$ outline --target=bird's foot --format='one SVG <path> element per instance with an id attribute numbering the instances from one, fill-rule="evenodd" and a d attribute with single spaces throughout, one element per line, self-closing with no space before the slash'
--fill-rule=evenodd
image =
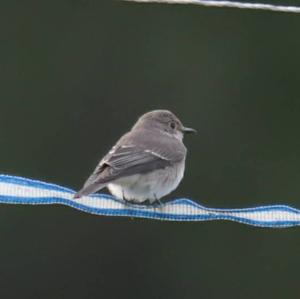
<path id="1" fill-rule="evenodd" d="M 149 203 L 154 207 L 160 207 L 158 208 L 162 207 L 163 203 L 161 202 L 159 198 L 158 199 L 155 193 L 154 195 L 154 199 L 156 200 L 152 201 L 149 200 Z"/>
<path id="2" fill-rule="evenodd" d="M 134 202 L 123 197 L 124 204 L 130 206 L 128 205 L 136 204 Z"/>

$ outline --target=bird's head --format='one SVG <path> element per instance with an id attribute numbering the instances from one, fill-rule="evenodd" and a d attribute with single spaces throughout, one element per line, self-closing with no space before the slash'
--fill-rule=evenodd
<path id="1" fill-rule="evenodd" d="M 196 133 L 196 130 L 191 128 L 185 127 L 179 119 L 171 112 L 167 110 L 153 110 L 141 116 L 136 123 L 132 129 L 139 129 L 141 128 L 153 130 L 159 130 L 159 131 L 181 140 L 182 140 L 185 133 Z"/>

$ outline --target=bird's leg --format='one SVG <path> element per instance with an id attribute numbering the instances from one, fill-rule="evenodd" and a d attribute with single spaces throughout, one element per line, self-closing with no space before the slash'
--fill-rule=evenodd
<path id="1" fill-rule="evenodd" d="M 130 201 L 125 198 L 124 189 L 122 189 L 122 198 L 125 204 L 128 205 L 130 204 Z"/>
<path id="2" fill-rule="evenodd" d="M 156 205 L 160 207 L 162 206 L 162 201 L 161 203 L 160 199 L 158 199 L 156 194 L 155 193 L 153 194 L 155 199 L 154 203 L 158 204 Z"/>

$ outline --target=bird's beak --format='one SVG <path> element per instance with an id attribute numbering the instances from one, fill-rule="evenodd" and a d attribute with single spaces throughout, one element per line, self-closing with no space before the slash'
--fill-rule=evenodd
<path id="1" fill-rule="evenodd" d="M 194 133 L 194 134 L 198 132 L 195 130 L 196 129 L 185 127 L 183 127 L 182 130 L 183 133 L 187 134 Z"/>

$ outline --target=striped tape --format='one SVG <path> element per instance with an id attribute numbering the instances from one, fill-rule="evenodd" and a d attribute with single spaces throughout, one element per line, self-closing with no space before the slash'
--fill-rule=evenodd
<path id="1" fill-rule="evenodd" d="M 235 209 L 220 209 L 208 208 L 200 205 L 189 199 L 177 199 L 159 206 L 131 205 L 125 204 L 121 201 L 109 195 L 103 194 L 95 194 L 91 196 L 87 196 L 74 200 L 72 197 L 75 192 L 68 188 L 57 185 L 15 176 L 0 175 L 0 203 L 11 204 L 21 204 L 40 205 L 59 204 L 69 206 L 85 212 L 98 215 L 113 216 L 121 216 L 145 218 L 149 218 L 158 220 L 179 221 L 197 221 L 220 220 L 229 220 L 255 226 L 276 228 L 296 226 L 300 225 L 300 210 L 284 205 L 274 205 L 251 208 Z"/>

